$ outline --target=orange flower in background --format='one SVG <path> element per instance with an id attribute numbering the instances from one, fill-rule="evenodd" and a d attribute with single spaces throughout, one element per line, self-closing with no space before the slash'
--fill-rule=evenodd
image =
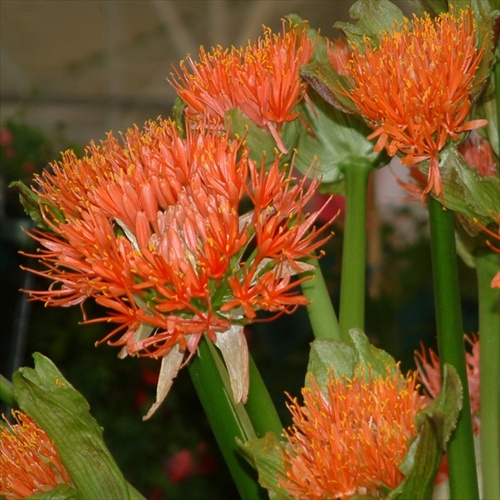
<path id="1" fill-rule="evenodd" d="M 480 362 L 479 358 L 480 354 L 479 338 L 475 335 L 471 338 L 465 335 L 465 340 L 471 347 L 471 352 L 466 353 L 467 371 L 468 384 L 469 388 L 471 409 L 475 435 L 479 434 L 480 428 L 480 421 L 479 417 L 480 411 Z M 439 359 L 438 355 L 431 349 L 427 350 L 422 346 L 421 352 L 415 352 L 415 360 L 417 367 L 419 380 L 425 388 L 428 394 L 430 400 L 435 399 L 438 395 L 441 389 L 441 375 Z"/>
<path id="2" fill-rule="evenodd" d="M 63 465 L 56 449 L 45 432 L 27 415 L 17 411 L 12 412 L 16 422 L 4 427 L 0 426 L 0 494 L 8 500 L 24 498 L 51 491 L 60 484 L 73 485 Z"/>
<path id="3" fill-rule="evenodd" d="M 485 235 L 486 239 L 486 244 L 489 248 L 495 252 L 500 253 L 500 213 L 496 214 L 492 213 L 491 215 L 496 219 L 498 226 L 496 231 L 490 229 L 482 224 L 475 218 L 475 222 Z M 491 288 L 500 288 L 500 271 L 498 271 L 491 281 Z M 491 239 L 496 241 L 492 243 Z"/>
<path id="4" fill-rule="evenodd" d="M 180 97 L 187 105 L 185 111 L 188 121 L 204 125 L 208 122 L 219 128 L 224 128 L 225 115 L 230 109 L 238 108 L 259 127 L 267 129 L 273 136 L 280 150 L 286 153 L 286 148 L 279 135 L 282 125 L 297 118 L 298 114 L 294 109 L 305 95 L 306 85 L 300 78 L 300 67 L 310 61 L 313 51 L 313 45 L 306 35 L 306 29 L 288 23 L 288 32 L 284 21 L 282 33 L 275 34 L 267 27 L 262 37 L 245 48 L 222 49 L 219 45 L 207 53 L 202 47 L 198 61 L 188 58 L 172 76 L 171 83 Z"/>
<path id="5" fill-rule="evenodd" d="M 370 374 L 357 373 L 352 379 L 338 378 L 331 374 L 323 392 L 312 375 L 308 381 L 310 385 L 302 390 L 304 405 L 299 405 L 296 399 L 289 407 L 293 417 L 293 426 L 285 433 L 289 444 L 283 456 L 286 478 L 279 481 L 279 486 L 294 498 L 322 499 L 326 498 L 345 499 L 357 494 L 364 495 L 368 494 L 376 496 L 382 483 L 392 489 L 404 479 L 399 467 L 409 447 L 409 440 L 416 435 L 414 418 L 423 405 L 423 400 L 416 390 L 414 376 L 410 375 L 405 379 L 397 370 L 394 374 L 388 373 L 386 377 L 375 377 Z"/>
<path id="6" fill-rule="evenodd" d="M 309 268 L 304 262 L 329 236 L 317 238 L 326 228 L 315 229 L 313 225 L 319 213 L 304 213 L 304 207 L 316 190 L 317 179 L 306 185 L 293 179 L 290 168 L 281 171 L 279 159 L 266 169 L 250 160 L 242 143 L 202 129 L 189 131 L 186 139 L 181 138 L 173 121 L 149 122 L 141 133 L 136 127 L 124 134 L 123 146 L 111 135 L 99 146 L 91 144 L 82 160 L 70 152 L 35 180 L 40 209 L 51 231 L 34 231 L 32 235 L 42 247 L 35 256 L 47 269 L 35 272 L 53 281 L 48 290 L 31 291 L 31 296 L 54 306 L 71 306 L 92 298 L 109 311 L 104 317 L 90 320 L 112 322 L 119 324 L 103 341 L 123 347 L 122 353 L 169 358 L 179 369 L 186 351 L 193 355 L 204 332 L 215 343 L 236 324 L 239 336 L 243 337 L 243 325 L 254 320 L 258 310 L 267 310 L 278 314 L 290 312 L 307 301 L 296 289 L 308 276 L 292 281 L 292 276 Z M 249 199 L 253 208 L 246 214 L 239 213 L 242 199 Z"/>
<path id="7" fill-rule="evenodd" d="M 330 62 L 337 73 L 343 76 L 349 76 L 349 63 L 351 56 L 352 50 L 344 38 L 338 38 L 332 41 L 327 41 L 327 45 L 328 57 Z"/>
<path id="8" fill-rule="evenodd" d="M 475 24 L 470 8 L 456 13 L 452 10 L 433 19 L 427 14 L 421 18 L 414 17 L 412 21 L 405 19 L 404 27 L 381 35 L 378 46 L 374 47 L 368 38 L 363 47 L 354 46 L 347 76 L 352 88 L 343 92 L 350 97 L 374 131 L 367 139 L 379 137 L 374 150 L 379 151 L 385 147 L 389 155 L 402 154 L 402 164 L 413 165 L 424 160 L 431 160 L 425 194 L 433 190 L 436 196 L 441 196 L 442 190 L 439 163 L 439 152 L 451 141 L 458 141 L 463 133 L 483 126 L 488 122 L 482 119 L 466 121 L 471 108 L 471 95 L 481 82 L 474 79 L 485 50 L 475 47 Z"/>
<path id="9" fill-rule="evenodd" d="M 467 375 L 473 430 L 475 436 L 479 436 L 481 427 L 480 416 L 481 403 L 480 402 L 480 348 L 479 339 L 477 335 L 470 337 L 466 335 L 465 340 L 471 347 L 471 351 L 466 353 L 466 361 Z M 427 392 L 426 398 L 429 403 L 438 396 L 441 389 L 441 374 L 439 357 L 432 349 L 426 350 L 422 344 L 421 352 L 415 352 L 415 361 L 417 366 L 419 383 L 420 381 Z M 448 457 L 444 454 L 435 481 L 435 485 L 445 486 L 449 478 Z"/>
<path id="10" fill-rule="evenodd" d="M 490 142 L 484 139 L 477 134 L 470 134 L 466 141 L 458 147 L 459 150 L 469 166 L 476 168 L 477 172 L 483 177 L 497 177 L 499 173 L 497 163 L 494 158 L 494 154 Z M 497 227 L 496 231 L 489 228 L 482 224 L 476 219 L 473 220 L 481 230 L 486 238 L 486 245 L 495 252 L 500 253 L 500 213 L 496 214 L 492 211 L 490 211 L 492 217 L 496 222 Z M 492 279 L 491 288 L 500 288 L 500 269 Z M 493 228 L 495 223 L 492 224 Z"/>
<path id="11" fill-rule="evenodd" d="M 494 158 L 493 150 L 489 141 L 482 138 L 479 134 L 472 132 L 462 144 L 458 148 L 468 165 L 475 168 L 482 177 L 498 176 L 498 168 Z"/>

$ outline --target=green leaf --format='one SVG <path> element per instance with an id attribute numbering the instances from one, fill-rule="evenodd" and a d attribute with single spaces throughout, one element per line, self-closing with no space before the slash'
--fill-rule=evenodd
<path id="1" fill-rule="evenodd" d="M 462 407 L 463 393 L 462 386 L 458 375 L 454 367 L 448 364 L 444 364 L 443 369 L 443 383 L 438 397 L 418 414 L 416 418 L 416 424 L 419 428 L 426 417 L 442 419 L 440 434 L 441 439 L 440 444 L 443 449 L 456 425 L 457 418 Z"/>
<path id="2" fill-rule="evenodd" d="M 301 75 L 304 79 L 324 100 L 337 109 L 343 112 L 350 113 L 360 113 L 357 107 L 350 98 L 344 95 L 344 92 L 348 91 L 351 87 L 347 79 L 343 76 L 337 73 L 329 61 L 314 61 L 306 65 L 301 68 Z"/>
<path id="3" fill-rule="evenodd" d="M 284 442 L 279 440 L 274 433 L 270 432 L 261 438 L 250 440 L 244 443 L 238 442 L 241 451 L 245 457 L 257 470 L 259 474 L 259 484 L 268 490 L 270 499 L 287 499 L 291 498 L 278 485 L 279 478 L 286 478 L 282 457 L 282 453 L 285 445 Z"/>
<path id="4" fill-rule="evenodd" d="M 497 222 L 492 213 L 496 214 L 500 213 L 500 178 L 492 176 L 488 177 L 481 176 L 476 169 L 469 166 L 453 145 L 444 149 L 440 156 L 440 170 L 443 188 L 444 204 L 447 208 L 469 218 L 477 218 L 481 224 L 487 225 L 491 222 Z M 418 164 L 419 170 L 427 176 L 430 161 L 427 160 Z M 442 199 L 431 193 L 438 202 L 442 203 Z M 469 227 L 474 227 L 472 220 Z"/>
<path id="5" fill-rule="evenodd" d="M 475 76 L 475 82 L 483 80 L 487 83 L 487 79 L 491 73 L 492 67 L 495 62 L 495 47 L 493 43 L 495 36 L 494 34 L 496 30 L 497 36 L 499 27 L 494 25 L 499 23 L 500 11 L 498 8 L 498 0 L 488 1 L 490 0 L 461 0 L 463 1 L 459 4 L 460 8 L 465 8 L 470 4 L 475 20 L 476 45 L 479 49 L 484 48 L 484 55 Z M 480 93 L 485 86 L 475 89 L 474 94 Z M 493 9 L 496 2 L 497 9 Z"/>
<path id="6" fill-rule="evenodd" d="M 375 153 L 372 142 L 367 140 L 370 130 L 361 119 L 354 115 L 342 112 L 330 105 L 315 93 L 309 96 L 313 107 L 303 102 L 302 109 L 302 115 L 308 123 L 308 127 L 303 127 L 298 142 L 295 165 L 301 172 L 306 173 L 314 159 L 318 160 L 322 184 L 336 183 L 343 178 L 343 166 L 355 164 L 360 162 L 373 164 L 373 168 L 389 162 L 385 154 Z"/>
<path id="7" fill-rule="evenodd" d="M 185 134 L 186 125 L 185 110 L 188 105 L 177 96 L 174 101 L 174 104 L 172 108 L 172 118 L 178 127 L 181 132 L 181 136 L 185 138 L 186 132 Z"/>
<path id="8" fill-rule="evenodd" d="M 462 388 L 459 377 L 455 369 L 450 365 L 445 364 L 443 368 L 443 382 L 441 390 L 438 396 L 432 403 L 417 414 L 415 421 L 418 434 L 408 451 L 400 467 L 401 472 L 405 475 L 404 480 L 389 494 L 388 499 L 424 500 L 432 497 L 432 492 L 436 474 L 440 464 L 444 448 L 456 424 L 462 405 Z"/>
<path id="9" fill-rule="evenodd" d="M 419 433 L 415 440 L 410 447 L 402 464 L 401 469 L 410 469 L 409 473 L 401 483 L 387 496 L 388 500 L 396 499 L 401 500 L 405 499 L 412 500 L 426 500 L 432 497 L 432 493 L 436 474 L 441 460 L 442 452 L 439 445 L 439 437 L 435 427 L 437 418 L 433 419 L 426 417 L 422 425 Z"/>
<path id="10" fill-rule="evenodd" d="M 331 370 L 336 377 L 346 377 L 351 378 L 355 372 L 361 369 L 369 368 L 374 377 L 385 377 L 389 368 L 391 372 L 397 369 L 396 361 L 386 352 L 372 345 L 364 333 L 356 329 L 351 329 L 349 333 L 352 343 L 348 343 L 327 339 L 317 339 L 312 342 L 311 347 L 308 368 L 320 386 L 324 389 Z"/>
<path id="11" fill-rule="evenodd" d="M 269 130 L 262 128 L 257 125 L 242 111 L 238 108 L 234 108 L 225 113 L 225 121 L 232 135 L 240 138 L 244 138 L 250 153 L 250 157 L 259 164 L 265 154 L 267 164 L 273 163 L 277 146 L 275 139 Z M 301 127 L 298 119 L 289 122 L 285 122 L 282 126 L 279 136 L 288 151 L 287 158 L 291 155 L 292 151 L 296 144 Z"/>
<path id="12" fill-rule="evenodd" d="M 371 344 L 365 334 L 358 329 L 349 329 L 349 334 L 354 344 L 354 346 L 357 356 L 358 364 L 369 366 L 374 378 L 378 376 L 383 377 L 387 377 L 389 367 L 392 373 L 397 369 L 396 360 L 385 351 Z"/>
<path id="13" fill-rule="evenodd" d="M 377 39 L 380 32 L 389 31 L 393 29 L 399 24 L 403 23 L 404 17 L 403 12 L 389 0 L 358 0 L 349 10 L 350 16 L 358 22 L 354 24 L 343 22 L 339 22 L 335 23 L 334 27 L 342 31 L 350 41 L 362 46 L 364 43 L 364 38 L 368 37 Z"/>
<path id="14" fill-rule="evenodd" d="M 102 438 L 102 429 L 89 412 L 89 405 L 81 394 L 73 388 L 51 361 L 39 353 L 34 353 L 35 369 L 24 367 L 16 371 L 13 376 L 14 394 L 21 410 L 31 416 L 53 441 L 60 455 L 61 459 L 81 498 L 116 499 L 129 499 L 128 485 L 105 444 Z"/>
<path id="15" fill-rule="evenodd" d="M 500 156 L 499 118 L 497 114 L 497 95 L 498 91 L 496 87 L 496 78 L 490 78 L 488 86 L 478 100 L 477 108 L 477 117 L 489 120 L 486 126 L 478 131 L 482 136 L 484 134 L 490 143 L 495 155 L 498 157 Z"/>
<path id="16" fill-rule="evenodd" d="M 409 0 L 409 4 L 414 8 L 418 16 L 420 16 L 427 12 L 432 16 L 436 16 L 443 12 L 447 12 L 448 8 L 448 0 Z"/>
<path id="17" fill-rule="evenodd" d="M 333 371 L 336 377 L 341 377 L 343 376 L 352 377 L 354 373 L 354 367 L 357 361 L 356 353 L 350 345 L 344 342 L 328 339 L 317 339 L 312 342 L 309 357 L 309 362 L 307 371 L 312 373 L 321 388 L 325 388 L 329 376 L 329 372 Z"/>
<path id="18" fill-rule="evenodd" d="M 15 181 L 9 184 L 9 187 L 14 189 L 18 192 L 20 201 L 23 207 L 25 212 L 41 230 L 52 230 L 45 221 L 40 211 L 39 200 L 39 196 L 29 187 L 21 181 Z"/>
<path id="19" fill-rule="evenodd" d="M 79 499 L 79 497 L 76 490 L 68 485 L 64 484 L 60 484 L 51 491 L 38 494 L 30 496 L 27 500 L 66 500 Z"/>

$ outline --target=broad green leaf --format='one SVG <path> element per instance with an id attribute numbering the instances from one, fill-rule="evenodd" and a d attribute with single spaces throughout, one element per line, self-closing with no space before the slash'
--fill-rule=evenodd
<path id="1" fill-rule="evenodd" d="M 447 12 L 448 8 L 448 0 L 409 0 L 409 4 L 415 9 L 417 15 L 420 16 L 427 12 L 432 16 L 436 16 L 443 12 Z"/>
<path id="2" fill-rule="evenodd" d="M 63 463 L 76 488 L 79 498 L 110 499 L 129 499 L 128 485 L 105 444 L 102 437 L 102 429 L 89 412 L 89 405 L 81 394 L 73 388 L 51 361 L 39 353 L 34 353 L 35 369 L 24 367 L 16 371 L 13 376 L 14 394 L 21 410 L 31 416 L 54 442 Z"/>
<path id="3" fill-rule="evenodd" d="M 373 148 L 373 143 L 365 138 L 371 132 L 361 119 L 354 115 L 342 112 L 327 103 L 316 94 L 312 94 L 311 99 L 312 107 L 304 103 L 302 107 L 302 115 L 308 123 L 308 127 L 303 127 L 298 142 L 298 151 L 295 160 L 295 165 L 301 172 L 306 173 L 314 159 L 318 160 L 322 184 L 336 183 L 343 178 L 343 167 L 361 162 L 373 164 L 373 168 L 389 162 L 384 153 L 380 154 L 375 152 Z"/>
<path id="4" fill-rule="evenodd" d="M 475 76 L 475 82 L 486 80 L 491 73 L 493 64 L 495 63 L 495 47 L 492 42 L 495 39 L 494 32 L 498 33 L 499 27 L 494 25 L 499 21 L 500 12 L 498 0 L 461 0 L 459 4 L 450 3 L 455 5 L 455 7 L 466 8 L 469 4 L 475 17 L 476 46 L 480 49 L 484 49 L 484 54 Z M 474 93 L 480 93 L 482 89 L 478 88 Z M 496 9 L 493 7 L 496 2 Z"/>
<path id="5" fill-rule="evenodd" d="M 483 132 L 490 143 L 493 150 L 498 159 L 500 155 L 499 132 L 499 127 L 497 111 L 497 96 L 498 92 L 496 83 L 494 78 L 490 78 L 488 86 L 480 97 L 477 106 L 477 117 L 489 120 L 486 126 L 478 131 L 479 133 Z"/>
<path id="6" fill-rule="evenodd" d="M 309 357 L 309 362 L 307 371 L 312 373 L 321 388 L 325 388 L 330 373 L 332 370 L 336 377 L 341 377 L 343 376 L 352 377 L 354 373 L 354 367 L 357 361 L 357 357 L 355 352 L 351 345 L 336 340 L 324 339 L 317 339 L 312 342 Z"/>
<path id="7" fill-rule="evenodd" d="M 477 218 L 479 222 L 485 225 L 496 221 L 492 214 L 500 214 L 500 178 L 491 176 L 487 177 L 481 176 L 475 168 L 469 167 L 463 158 L 453 145 L 444 149 L 440 156 L 440 170 L 443 188 L 444 206 L 464 216 L 471 218 Z M 427 176 L 430 161 L 427 160 L 418 164 L 419 170 Z M 443 202 L 442 198 L 433 195 L 439 202 Z"/>
<path id="8" fill-rule="evenodd" d="M 455 427 L 462 405 L 462 387 L 457 373 L 452 366 L 445 364 L 443 368 L 443 382 L 441 390 L 437 398 L 417 415 L 415 421 L 418 433 L 417 437 L 410 447 L 400 467 L 401 472 L 405 475 L 404 480 L 387 497 L 391 500 L 397 499 L 420 500 L 431 498 L 435 477 L 439 467 L 445 445 Z"/>
<path id="9" fill-rule="evenodd" d="M 450 437 L 456 425 L 457 418 L 462 407 L 463 395 L 462 386 L 458 374 L 453 366 L 446 364 L 443 367 L 443 383 L 439 394 L 437 398 L 417 415 L 416 420 L 417 429 L 419 428 L 424 418 L 428 417 L 432 418 L 436 417 L 443 418 L 441 430 L 441 439 L 440 443 L 442 450 Z"/>
<path id="10" fill-rule="evenodd" d="M 358 22 L 354 24 L 343 22 L 338 22 L 333 26 L 343 32 L 350 41 L 362 46 L 364 42 L 364 38 L 368 37 L 377 39 L 379 33 L 393 29 L 398 24 L 402 24 L 404 17 L 403 12 L 398 7 L 388 0 L 358 0 L 349 10 L 350 16 Z"/>
<path id="11" fill-rule="evenodd" d="M 386 352 L 372 345 L 364 333 L 356 329 L 351 329 L 349 332 L 352 342 L 348 344 L 340 341 L 325 339 L 317 339 L 312 342 L 310 352 L 308 372 L 312 373 L 320 386 L 324 388 L 330 372 L 333 372 L 336 377 L 346 377 L 351 378 L 357 370 L 368 368 L 373 376 L 386 377 L 388 368 L 392 371 L 397 369 L 396 361 Z"/>
<path id="12" fill-rule="evenodd" d="M 259 473 L 259 484 L 268 490 L 270 499 L 287 499 L 292 498 L 285 493 L 282 489 L 278 487 L 278 482 L 280 478 L 286 478 L 281 454 L 284 448 L 285 444 L 277 438 L 274 433 L 270 432 L 261 438 L 250 440 L 244 443 L 238 442 L 239 447 L 243 454 Z"/>
<path id="13" fill-rule="evenodd" d="M 361 330 L 355 329 L 349 330 L 349 334 L 353 342 L 357 356 L 358 364 L 369 367 L 374 377 L 378 376 L 386 378 L 389 368 L 393 373 L 397 368 L 394 358 L 385 351 L 371 344 L 365 334 Z"/>
<path id="14" fill-rule="evenodd" d="M 30 496 L 27 500 L 80 500 L 76 490 L 68 485 L 64 484 L 57 485 L 57 487 L 50 491 Z"/>
<path id="15" fill-rule="evenodd" d="M 408 451 L 402 468 L 407 467 L 406 463 L 411 463 L 411 468 L 408 474 L 402 482 L 387 496 L 388 500 L 398 499 L 399 500 L 426 500 L 432 497 L 432 493 L 436 474 L 441 461 L 442 451 L 440 446 L 438 433 L 435 428 L 438 418 L 431 419 L 430 417 L 426 417 L 415 440 Z"/>
<path id="16" fill-rule="evenodd" d="M 347 79 L 343 76 L 337 73 L 329 61 L 314 61 L 301 68 L 301 75 L 309 84 L 324 100 L 337 109 L 343 112 L 352 113 L 360 113 L 357 107 L 350 98 L 344 95 L 351 87 Z"/>

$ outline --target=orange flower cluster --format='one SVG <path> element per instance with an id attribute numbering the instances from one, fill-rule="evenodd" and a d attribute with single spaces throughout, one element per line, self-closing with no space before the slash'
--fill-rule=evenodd
<path id="1" fill-rule="evenodd" d="M 471 352 L 466 353 L 467 371 L 467 375 L 470 397 L 471 409 L 475 434 L 479 435 L 480 425 L 480 346 L 478 337 L 475 335 L 471 338 L 465 335 L 465 340 L 471 347 Z M 417 367 L 419 380 L 425 388 L 429 396 L 429 400 L 435 399 L 438 395 L 441 389 L 441 374 L 439 357 L 432 349 L 426 350 L 422 347 L 421 352 L 415 352 L 415 360 Z"/>
<path id="2" fill-rule="evenodd" d="M 307 214 L 304 207 L 315 191 L 318 181 L 297 181 L 291 175 L 291 168 L 279 169 L 279 158 L 267 169 L 251 160 L 242 142 L 205 130 L 190 130 L 183 139 L 172 120 L 147 123 L 144 132 L 134 127 L 123 136 L 123 146 L 112 134 L 99 146 L 92 144 L 80 160 L 71 151 L 36 179 L 40 210 L 51 231 L 35 231 L 31 234 L 43 247 L 35 256 L 47 269 L 35 272 L 53 281 L 49 290 L 31 292 L 31 296 L 54 306 L 81 304 L 90 297 L 110 311 L 107 316 L 89 321 L 113 322 L 120 325 L 103 340 L 124 347 L 126 353 L 163 357 L 176 345 L 181 352 L 194 352 L 203 333 L 213 340 L 233 324 L 243 325 L 256 319 L 256 311 L 290 312 L 307 300 L 295 290 L 308 276 L 293 281 L 292 276 L 309 268 L 301 261 L 310 256 L 329 236 L 318 241 L 317 236 L 325 230 L 312 227 L 319 213 Z M 245 200 L 250 206 L 246 213 L 240 213 Z"/>
<path id="3" fill-rule="evenodd" d="M 295 399 L 290 407 L 293 418 L 293 427 L 287 431 L 288 445 L 283 457 L 286 475 L 278 484 L 286 493 L 297 499 L 347 499 L 354 495 L 376 495 L 382 485 L 394 488 L 404 479 L 399 467 L 409 447 L 409 441 L 416 433 L 414 418 L 424 404 L 415 387 L 415 377 L 410 375 L 405 380 L 397 370 L 394 374 L 389 373 L 384 377 L 375 377 L 370 374 L 358 373 L 350 379 L 330 375 L 323 392 L 314 377 L 309 377 L 309 386 L 302 390 L 304 403 L 301 407 Z"/>
<path id="4" fill-rule="evenodd" d="M 295 120 L 299 116 L 294 108 L 305 95 L 306 85 L 300 78 L 300 67 L 310 61 L 313 51 L 313 45 L 306 35 L 306 29 L 295 26 L 290 22 L 288 32 L 284 23 L 282 33 L 274 34 L 268 27 L 263 34 L 253 45 L 249 44 L 246 48 L 238 48 L 224 49 L 218 46 L 208 53 L 202 48 L 197 62 L 190 58 L 172 76 L 171 83 L 180 97 L 187 105 L 185 111 L 188 121 L 204 125 L 209 125 L 223 129 L 225 125 L 225 115 L 230 109 L 238 108 L 259 127 L 266 129 L 272 134 L 280 150 L 286 154 L 286 148 L 279 135 L 283 123 Z"/>
<path id="5" fill-rule="evenodd" d="M 439 153 L 450 141 L 458 141 L 463 133 L 483 126 L 488 122 L 482 119 L 466 121 L 471 107 L 471 95 L 480 83 L 475 77 L 485 49 L 478 49 L 475 44 L 475 27 L 470 8 L 457 13 L 452 10 L 433 19 L 427 14 L 421 18 L 415 17 L 411 22 L 406 19 L 403 27 L 382 35 L 376 48 L 368 38 L 363 47 L 354 46 L 348 69 L 348 80 L 352 88 L 341 92 L 352 99 L 374 131 L 368 138 L 378 138 L 375 150 L 380 151 L 384 146 L 391 157 L 398 153 L 403 154 L 402 164 L 413 165 L 424 160 L 430 160 L 428 180 L 424 193 L 434 190 L 435 196 L 440 196 L 442 192 L 439 164 Z"/>
<path id="6" fill-rule="evenodd" d="M 29 416 L 18 411 L 12 411 L 16 422 L 5 427 L 0 426 L 0 495 L 8 500 L 30 497 L 33 495 L 51 491 L 60 484 L 73 485 L 61 461 L 57 451 L 47 435 Z"/>

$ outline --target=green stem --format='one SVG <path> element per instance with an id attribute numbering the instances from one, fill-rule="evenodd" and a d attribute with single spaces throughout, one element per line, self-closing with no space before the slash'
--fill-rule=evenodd
<path id="1" fill-rule="evenodd" d="M 199 344 L 197 353 L 190 362 L 188 366 L 191 377 L 208 420 L 239 493 L 242 498 L 264 498 L 264 491 L 258 485 L 256 473 L 240 454 L 238 448 L 237 439 L 243 442 L 256 437 L 253 429 L 243 404 L 234 402 L 228 380 L 227 373 L 217 352 L 210 342 L 203 338 Z"/>
<path id="2" fill-rule="evenodd" d="M 465 498 L 472 500 L 479 498 L 473 437 L 467 374 L 458 274 L 456 249 L 455 245 L 454 214 L 451 210 L 445 210 L 437 200 L 429 196 L 428 200 L 430 221 L 432 262 L 439 355 L 441 366 L 445 363 L 452 365 L 459 375 L 463 388 L 463 406 L 455 429 L 447 445 L 447 451 L 449 466 L 449 474 L 450 494 L 452 499 Z"/>
<path id="3" fill-rule="evenodd" d="M 268 432 L 272 432 L 278 437 L 281 435 L 283 427 L 275 407 L 258 369 L 250 355 L 250 385 L 247 403 L 244 405 L 252 424 L 257 437 L 262 437 Z"/>
<path id="4" fill-rule="evenodd" d="M 15 398 L 14 399 L 13 384 L 6 378 L 0 374 L 0 400 L 4 401 L 8 406 L 13 407 L 17 406 Z"/>
<path id="5" fill-rule="evenodd" d="M 367 198 L 368 178 L 373 164 L 366 160 L 360 159 L 342 167 L 345 179 L 346 193 L 345 223 L 342 256 L 340 305 L 339 309 L 340 329 L 343 340 L 349 341 L 349 329 L 358 328 L 364 331 L 365 300 L 366 242 Z"/>
<path id="6" fill-rule="evenodd" d="M 500 289 L 491 287 L 491 281 L 496 272 L 500 269 L 500 254 L 492 252 L 478 254 L 476 261 L 476 266 L 478 281 L 479 303 L 480 360 L 480 371 L 481 383 L 480 387 L 481 413 L 481 432 L 480 436 L 483 491 L 483 498 L 487 499 L 500 498 L 500 362 L 499 358 L 500 348 Z"/>
<path id="7" fill-rule="evenodd" d="M 314 337 L 325 339 L 342 340 L 340 328 L 337 318 L 319 263 L 317 259 L 310 259 L 306 262 L 314 266 L 313 277 L 311 280 L 304 282 L 301 286 L 303 294 L 308 300 L 307 309 Z"/>

